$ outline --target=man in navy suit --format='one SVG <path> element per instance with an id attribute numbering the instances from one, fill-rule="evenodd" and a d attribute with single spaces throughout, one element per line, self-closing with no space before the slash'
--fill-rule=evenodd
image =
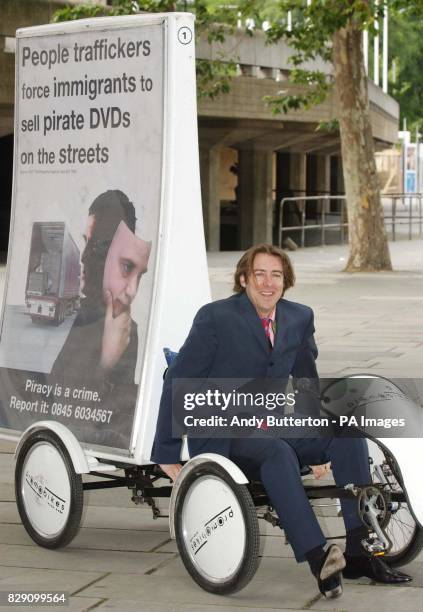
<path id="1" fill-rule="evenodd" d="M 181 440 L 172 436 L 172 380 L 193 378 L 285 379 L 289 377 L 317 379 L 313 313 L 309 307 L 283 299 L 283 295 L 295 282 L 294 270 L 286 253 L 271 245 L 263 244 L 251 248 L 240 258 L 235 273 L 234 296 L 203 306 L 196 315 L 190 333 L 178 355 L 169 368 L 164 384 L 152 457 L 173 481 L 180 471 Z M 206 452 L 218 453 L 232 459 L 249 478 L 261 480 L 278 515 L 298 561 L 308 561 L 322 593 L 332 598 L 342 593 L 341 569 L 349 579 L 365 575 L 383 583 L 404 582 L 412 578 L 391 569 L 380 559 L 366 555 L 360 541 L 369 534 L 358 516 L 355 500 L 340 500 L 347 534 L 345 558 L 336 544 L 325 550 L 326 541 L 305 493 L 300 474 L 300 464 L 312 466 L 315 476 L 320 477 L 331 466 L 336 483 L 339 487 L 351 482 L 363 485 L 371 482 L 366 441 L 359 438 L 311 438 L 282 439 L 261 433 L 244 438 L 188 438 L 190 457 Z"/>

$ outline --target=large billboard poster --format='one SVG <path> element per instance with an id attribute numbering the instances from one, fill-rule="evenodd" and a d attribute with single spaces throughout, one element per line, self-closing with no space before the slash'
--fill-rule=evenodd
<path id="1" fill-rule="evenodd" d="M 105 26 L 26 34 L 17 37 L 17 63 L 13 216 L 7 280 L 0 339 L 0 426 L 21 431 L 35 421 L 56 419 L 70 428 L 81 442 L 128 450 L 144 357 L 144 349 L 153 289 L 153 278 L 157 249 L 162 177 L 163 121 L 164 25 L 157 22 L 133 27 Z"/>

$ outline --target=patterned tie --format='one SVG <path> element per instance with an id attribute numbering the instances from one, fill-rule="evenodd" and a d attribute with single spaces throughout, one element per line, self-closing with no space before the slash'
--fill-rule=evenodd
<path id="1" fill-rule="evenodd" d="M 271 318 L 262 318 L 260 319 L 264 329 L 266 338 L 267 338 L 269 346 L 269 349 L 272 350 L 273 346 L 274 333 L 273 332 L 273 322 Z M 262 425 L 258 428 L 264 431 L 268 431 L 268 427 L 266 423 L 262 423 Z"/>
<path id="2" fill-rule="evenodd" d="M 266 337 L 268 340 L 269 346 L 271 350 L 273 347 L 273 339 L 274 337 L 272 323 L 272 318 L 268 318 L 264 317 L 266 318 L 261 318 L 261 322 L 263 326 L 265 333 Z"/>

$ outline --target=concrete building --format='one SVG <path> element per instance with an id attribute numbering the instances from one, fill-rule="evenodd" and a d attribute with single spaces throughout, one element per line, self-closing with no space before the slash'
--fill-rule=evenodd
<path id="1" fill-rule="evenodd" d="M 307 111 L 290 112 L 286 115 L 273 116 L 262 100 L 265 95 L 276 95 L 279 90 L 292 90 L 293 86 L 288 81 L 290 51 L 285 43 L 269 46 L 265 44 L 265 35 L 258 31 L 253 38 L 240 34 L 227 38 L 224 45 L 212 47 L 202 42 L 198 47 L 197 56 L 204 58 L 218 58 L 222 52 L 226 56 L 235 56 L 240 66 L 240 75 L 232 80 L 230 93 L 212 101 L 200 100 L 198 113 L 203 206 L 208 250 L 245 249 L 253 242 L 276 240 L 279 221 L 279 203 L 283 197 L 328 194 L 336 195 L 344 193 L 339 134 L 316 131 L 319 122 L 332 120 L 337 115 L 334 94 L 330 95 L 324 103 Z M 385 149 L 397 141 L 399 111 L 398 104 L 369 79 L 368 83 L 373 133 L 377 149 Z M 298 225 L 298 216 L 295 206 L 284 208 L 284 225 Z M 307 217 L 310 222 L 318 215 L 320 202 L 314 206 L 307 205 Z M 316 68 L 330 75 L 332 66 L 315 62 L 310 68 Z M 236 164 L 237 177 L 231 179 L 230 170 Z M 335 202 L 335 210 L 326 212 L 339 213 L 339 203 Z"/>
<path id="2" fill-rule="evenodd" d="M 199 101 L 198 114 L 202 199 L 207 247 L 210 251 L 243 249 L 258 241 L 277 241 L 280 218 L 280 202 L 282 197 L 344 193 L 339 134 L 315 131 L 320 121 L 328 121 L 337 116 L 333 94 L 321 105 L 306 111 L 291 112 L 286 115 L 273 116 L 262 98 L 293 87 L 288 81 L 290 49 L 283 43 L 267 47 L 263 32 L 257 32 L 253 38 L 240 33 L 228 37 L 223 45 L 211 45 L 201 41 L 197 47 L 197 57 L 205 59 L 221 58 L 221 53 L 237 62 L 239 74 L 232 80 L 230 92 L 212 100 L 203 98 Z M 15 28 L 49 22 L 53 12 L 62 5 L 72 3 L 59 0 L 2 0 L 0 11 L 0 156 L 0 250 L 7 249 L 7 231 L 10 212 L 13 134 L 14 62 L 14 36 Z M 395 101 L 369 79 L 369 88 L 373 133 L 377 149 L 385 149 L 397 141 L 399 109 Z M 306 207 L 306 223 L 312 223 L 320 216 L 322 205 L 335 218 L 341 216 L 339 201 L 324 204 L 319 201 Z M 297 226 L 301 211 L 296 203 L 283 207 L 283 226 Z M 330 75 L 332 66 L 321 63 L 312 64 Z M 107 0 L 99 0 L 97 4 L 107 4 Z M 297 238 L 298 232 L 290 237 Z"/>

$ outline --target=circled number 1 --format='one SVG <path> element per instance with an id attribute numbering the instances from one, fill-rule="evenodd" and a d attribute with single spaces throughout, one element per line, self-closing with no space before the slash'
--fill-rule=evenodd
<path id="1" fill-rule="evenodd" d="M 178 39 L 180 43 L 185 45 L 190 43 L 192 39 L 192 32 L 190 28 L 186 26 L 182 27 L 178 30 Z"/>

